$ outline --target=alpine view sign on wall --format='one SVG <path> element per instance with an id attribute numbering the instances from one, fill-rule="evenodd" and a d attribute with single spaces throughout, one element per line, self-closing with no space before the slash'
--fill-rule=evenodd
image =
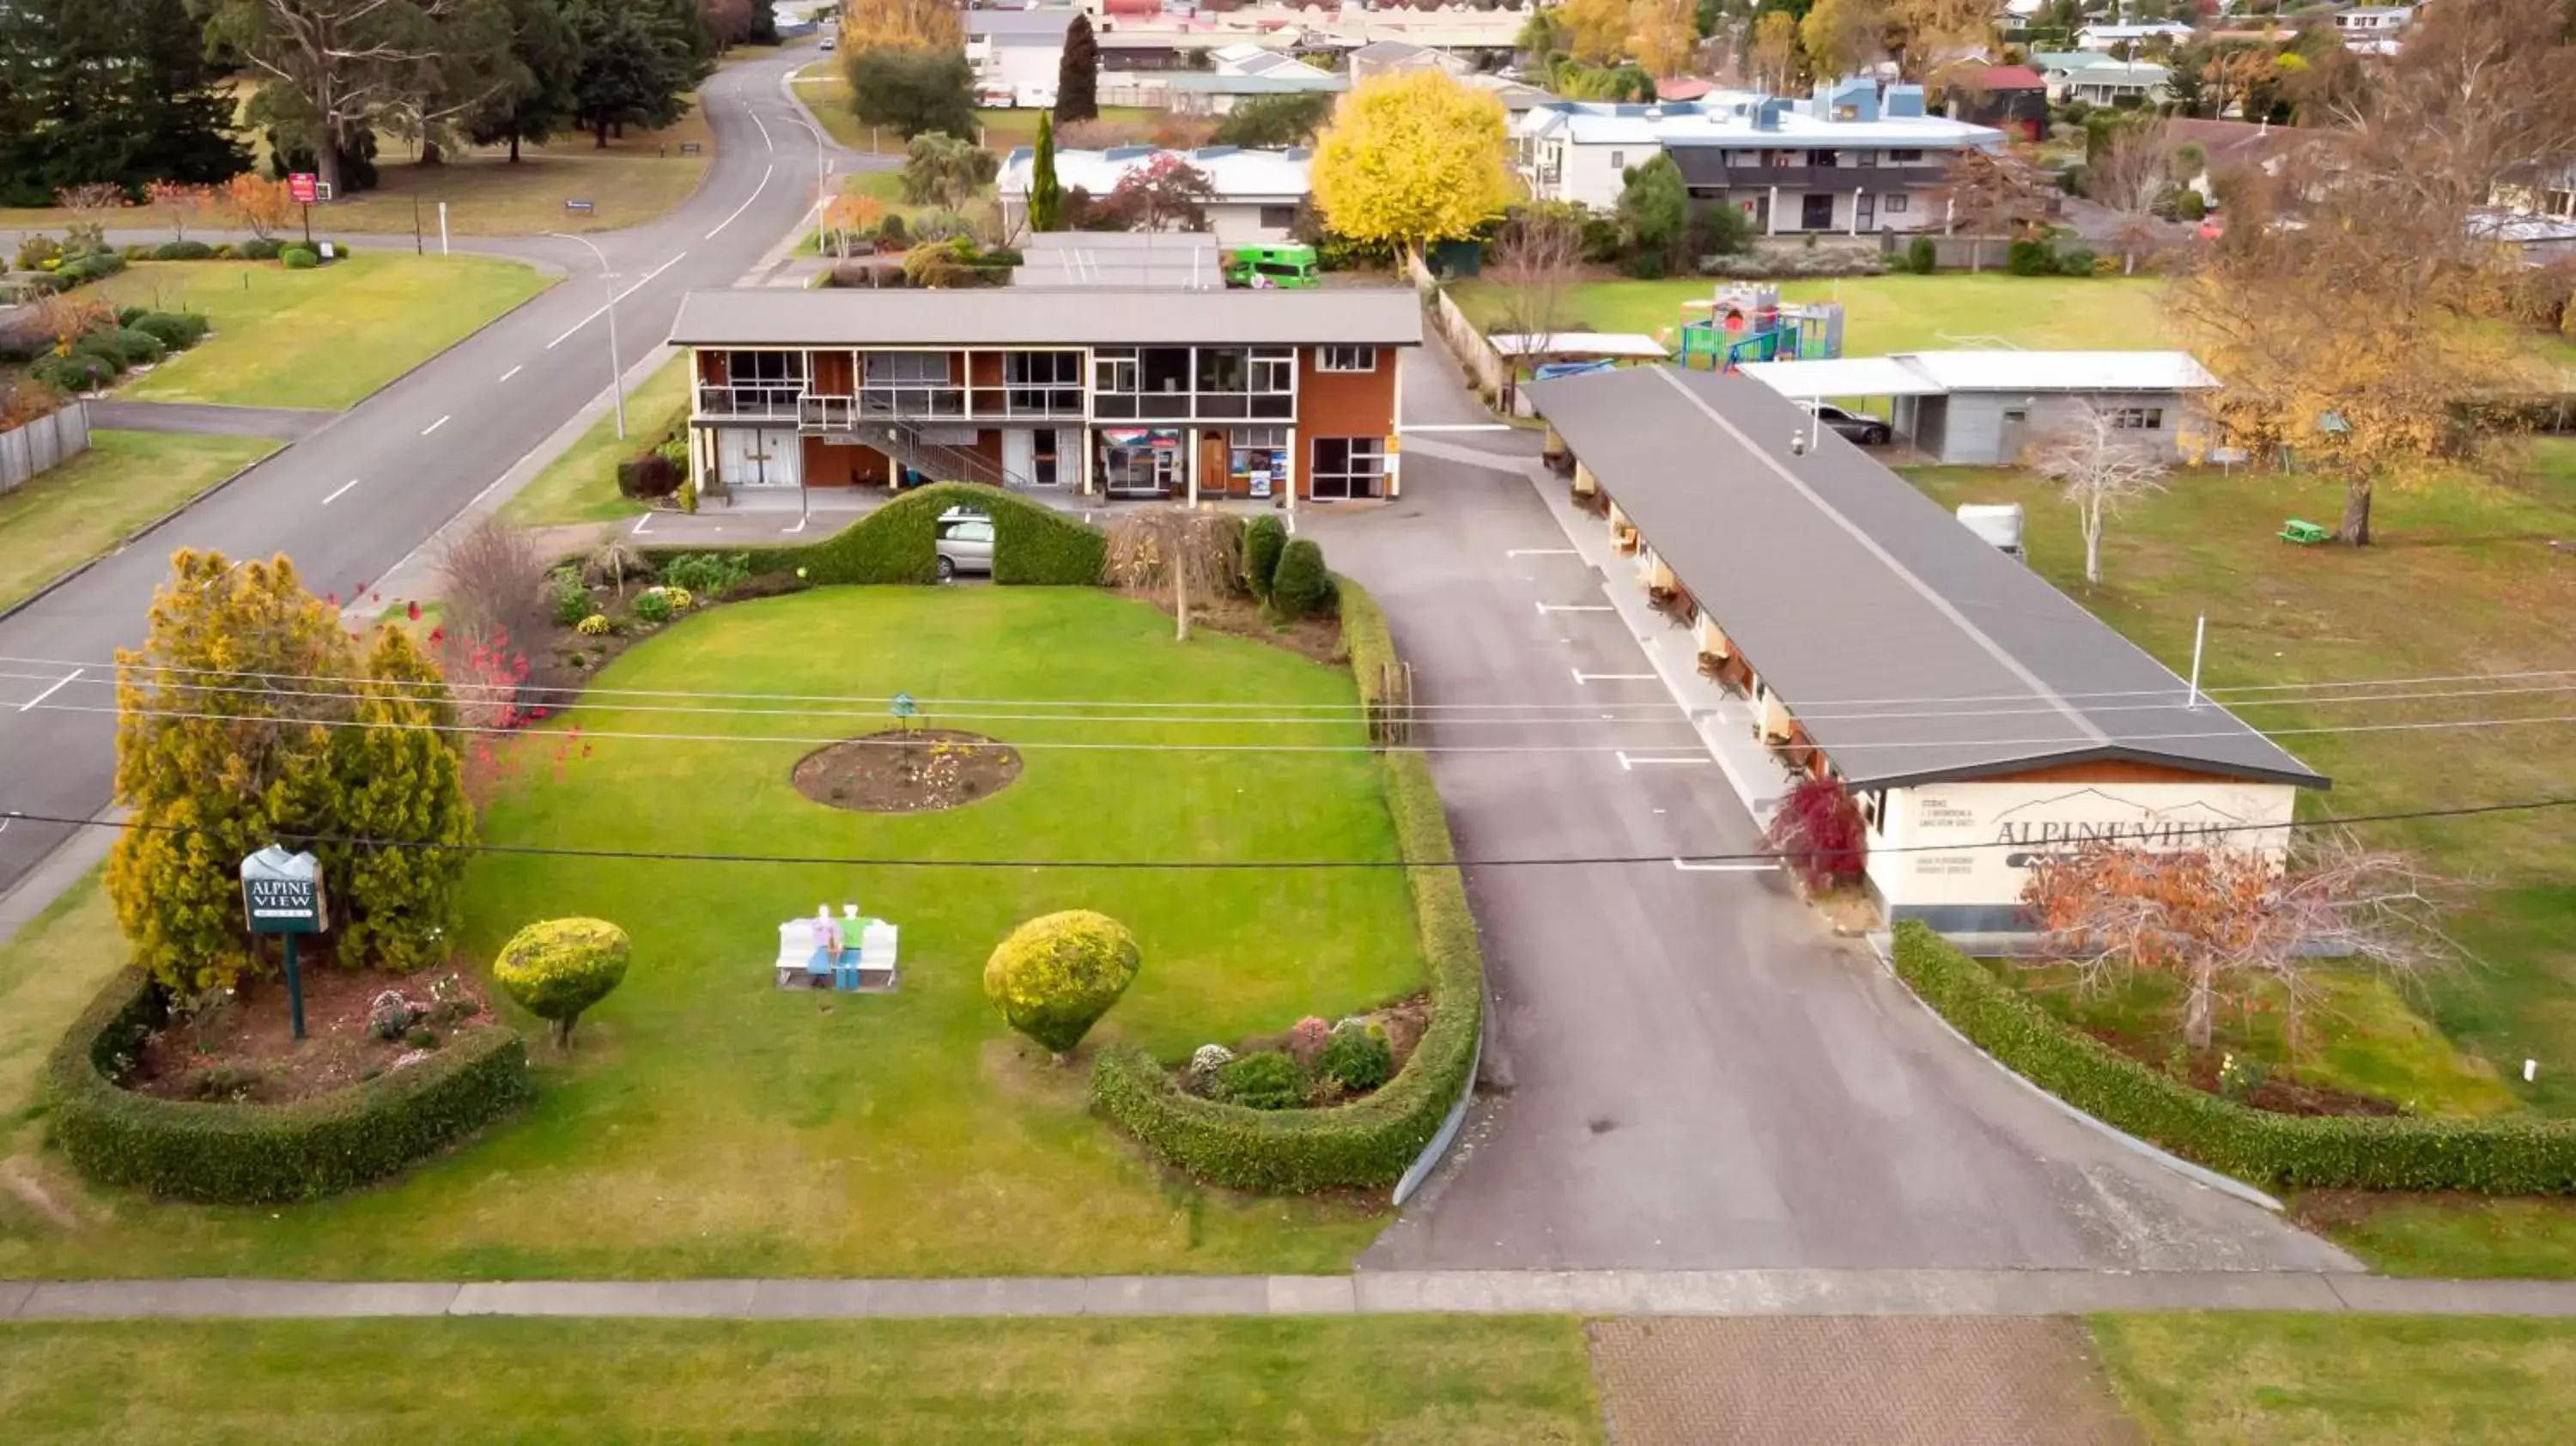
<path id="1" fill-rule="evenodd" d="M 2276 854 L 2285 848 L 2296 792 L 2288 785 L 2214 780 L 2206 784 L 2174 783 L 2090 785 L 1965 782 L 1927 785 L 1901 792 L 1893 803 L 1906 852 L 1900 864 L 1903 897 L 1909 902 L 2001 903 L 2017 899 L 2032 865 L 2091 843 L 2159 851 L 2227 846 Z"/>

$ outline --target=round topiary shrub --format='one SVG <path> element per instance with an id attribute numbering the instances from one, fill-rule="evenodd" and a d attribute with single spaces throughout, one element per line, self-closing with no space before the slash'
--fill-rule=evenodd
<path id="1" fill-rule="evenodd" d="M 67 355 L 72 357 L 93 359 L 105 365 L 111 374 L 121 374 L 126 368 L 123 349 L 109 332 L 93 332 L 76 339 Z"/>
<path id="2" fill-rule="evenodd" d="M 1246 584 L 1256 598 L 1267 602 L 1271 596 L 1276 572 L 1289 536 L 1281 519 L 1270 514 L 1254 517 L 1247 525 L 1243 537 L 1243 560 Z"/>
<path id="3" fill-rule="evenodd" d="M 1012 1028 L 1049 1050 L 1062 1063 L 1092 1027 L 1115 1004 L 1137 974 L 1141 955 L 1135 937 L 1122 923 L 1094 911 L 1076 910 L 1045 915 L 1021 924 L 994 950 L 983 975 L 987 994 Z"/>
<path id="4" fill-rule="evenodd" d="M 137 329 L 127 328 L 108 333 L 108 341 L 127 368 L 156 365 L 166 356 L 166 347 L 153 334 Z"/>
<path id="5" fill-rule="evenodd" d="M 495 960 L 492 977 L 521 1007 L 553 1024 L 553 1036 L 559 1047 L 566 1047 L 580 1015 L 615 989 L 626 973 L 631 947 L 627 934 L 616 925 L 592 918 L 568 918 L 531 924 L 512 937 Z"/>
<path id="6" fill-rule="evenodd" d="M 124 323 L 127 327 L 150 335 L 160 342 L 166 352 L 187 350 L 202 340 L 209 330 L 207 320 L 201 315 L 165 312 L 146 312 Z"/>
<path id="7" fill-rule="evenodd" d="M 1266 1051 L 1245 1055 L 1218 1069 L 1211 1084 L 1211 1097 L 1220 1101 L 1258 1110 L 1281 1110 L 1302 1107 L 1306 1098 L 1306 1082 L 1302 1069 L 1286 1054 Z"/>
<path id="8" fill-rule="evenodd" d="M 42 358 L 29 367 L 28 376 L 61 392 L 72 395 L 103 388 L 115 377 L 116 369 L 112 364 L 98 357 L 84 353 Z"/>
<path id="9" fill-rule="evenodd" d="M 1391 1047 L 1381 1027 L 1353 1023 L 1337 1027 L 1317 1055 L 1315 1066 L 1319 1074 L 1338 1083 L 1346 1092 L 1359 1093 L 1378 1088 L 1391 1075 L 1393 1062 Z"/>
<path id="10" fill-rule="evenodd" d="M 279 253 L 278 260 L 285 269 L 311 269 L 319 265 L 319 258 L 312 250 L 299 246 L 286 248 Z"/>
<path id="11" fill-rule="evenodd" d="M 241 258 L 253 260 L 271 260 L 279 258 L 285 248 L 284 243 L 272 238 L 259 238 L 240 243 L 236 249 Z"/>
<path id="12" fill-rule="evenodd" d="M 163 261 L 193 261 L 210 259 L 214 250 L 207 242 L 179 240 L 159 245 L 154 252 L 155 259 Z"/>
<path id="13" fill-rule="evenodd" d="M 1310 616 L 1327 610 L 1333 597 L 1333 583 L 1319 546 L 1308 538 L 1290 539 L 1282 549 L 1273 579 L 1270 604 L 1275 613 L 1286 620 Z"/>

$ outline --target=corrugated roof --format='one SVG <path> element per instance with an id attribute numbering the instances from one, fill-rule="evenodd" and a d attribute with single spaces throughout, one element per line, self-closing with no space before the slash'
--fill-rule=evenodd
<path id="1" fill-rule="evenodd" d="M 1014 287 L 964 290 L 747 288 L 691 292 L 684 298 L 670 340 L 674 345 L 723 347 L 897 345 L 940 346 L 1226 344 L 1323 344 L 1416 345 L 1421 339 L 1421 307 L 1409 288 L 1379 287 L 1198 292 L 1165 289 Z"/>
<path id="2" fill-rule="evenodd" d="M 1746 363 L 1740 371 L 1793 398 L 1937 395 L 1958 392 L 2062 392 L 2143 393 L 2216 389 L 2218 380 L 2185 351 L 2027 351 L 1994 349 L 1930 351 L 1875 357 Z"/>
<path id="3" fill-rule="evenodd" d="M 1024 10 L 977 9 L 966 11 L 962 17 L 965 33 L 970 36 L 1013 37 L 1036 37 L 1061 41 L 1077 11 L 1068 9 Z"/>
<path id="4" fill-rule="evenodd" d="M 2217 388 L 2219 380 L 2186 351 L 2034 351 L 1989 349 L 1927 351 L 1899 354 L 1895 356 L 1949 391 L 2109 392 L 2195 391 Z"/>
<path id="5" fill-rule="evenodd" d="M 2326 780 L 2216 705 L 2187 708 L 2184 681 L 1877 462 L 1825 429 L 1801 457 L 1788 442 L 1811 425 L 1800 407 L 1753 379 L 1651 366 L 1526 384 L 1524 392 L 1705 610 L 1730 636 L 1852 785 L 1870 787 L 2003 774 L 2087 759 L 2134 759 L 2202 773 L 2324 786 Z"/>
<path id="6" fill-rule="evenodd" d="M 1023 248 L 1023 264 L 1010 274 L 1014 287 L 1072 287 L 1177 290 L 1220 290 L 1224 286 L 1222 253 L 1213 234 L 1160 232 L 1045 232 L 1032 235 Z"/>
<path id="7" fill-rule="evenodd" d="M 1204 174 L 1217 201 L 1293 202 L 1308 195 L 1311 152 L 1304 148 L 1260 149 L 1214 146 L 1166 152 L 1147 145 L 1096 150 L 1059 149 L 1054 155 L 1059 184 L 1068 191 L 1079 187 L 1096 198 L 1106 198 L 1130 172 L 1149 164 L 1159 155 L 1171 154 Z M 1018 146 L 1002 161 L 996 180 L 997 191 L 1006 196 L 1025 196 L 1033 180 L 1034 150 Z"/>

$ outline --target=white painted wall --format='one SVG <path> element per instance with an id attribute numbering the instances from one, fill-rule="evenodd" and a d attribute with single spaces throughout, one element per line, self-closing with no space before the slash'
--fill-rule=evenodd
<path id="1" fill-rule="evenodd" d="M 2101 835 L 2138 847 L 2170 849 L 2217 845 L 2258 850 L 2276 859 L 2285 853 L 2297 789 L 2287 784 L 2212 779 L 2201 783 L 2046 783 L 2014 781 L 1943 783 L 1887 791 L 1880 827 L 1871 834 L 1868 877 L 1894 916 L 1912 909 L 1988 912 L 1984 921 L 1950 927 L 2002 928 L 2020 900 L 2032 855 Z M 2209 835 L 2205 830 L 2247 825 L 2265 830 Z"/>

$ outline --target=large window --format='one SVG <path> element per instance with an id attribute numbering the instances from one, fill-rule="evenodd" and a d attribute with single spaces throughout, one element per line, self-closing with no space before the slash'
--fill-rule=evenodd
<path id="1" fill-rule="evenodd" d="M 767 383 L 801 382 L 804 375 L 804 354 L 799 351 L 760 350 L 756 351 L 735 351 L 728 354 L 728 378 L 734 385 L 745 385 Z"/>
<path id="2" fill-rule="evenodd" d="M 866 352 L 862 355 L 860 409 L 865 414 L 898 416 L 955 416 L 964 414 L 963 392 L 950 384 L 950 355 L 936 351 Z"/>
<path id="3" fill-rule="evenodd" d="M 2110 414 L 2110 424 L 2114 429 L 2137 430 L 2161 430 L 2164 424 L 2164 409 L 2160 407 L 2128 407 L 2113 410 Z"/>
<path id="4" fill-rule="evenodd" d="M 1005 353 L 1003 365 L 1005 411 L 1017 415 L 1079 415 L 1082 407 L 1081 356 L 1078 352 Z M 990 404 L 989 394 L 980 394 L 976 402 L 979 413 Z"/>
<path id="5" fill-rule="evenodd" d="M 949 380 L 949 359 L 947 353 L 934 351 L 913 352 L 868 352 L 863 357 L 864 377 L 869 384 L 946 384 Z"/>
<path id="6" fill-rule="evenodd" d="M 772 350 L 742 350 L 725 353 L 727 385 L 700 387 L 700 411 L 701 415 L 745 417 L 795 416 L 804 389 L 804 354 L 800 351 Z"/>
<path id="7" fill-rule="evenodd" d="M 1385 467 L 1384 438 L 1374 437 L 1354 438 L 1318 438 L 1313 441 L 1310 496 L 1319 500 L 1338 500 L 1381 496 Z"/>
<path id="8" fill-rule="evenodd" d="M 1317 348 L 1318 371 L 1354 373 L 1375 371 L 1377 364 L 1377 348 L 1369 346 L 1331 345 Z"/>
<path id="9" fill-rule="evenodd" d="M 1292 205 L 1263 205 L 1258 210 L 1258 225 L 1264 229 L 1284 232 L 1290 230 L 1295 224 L 1296 208 Z"/>

